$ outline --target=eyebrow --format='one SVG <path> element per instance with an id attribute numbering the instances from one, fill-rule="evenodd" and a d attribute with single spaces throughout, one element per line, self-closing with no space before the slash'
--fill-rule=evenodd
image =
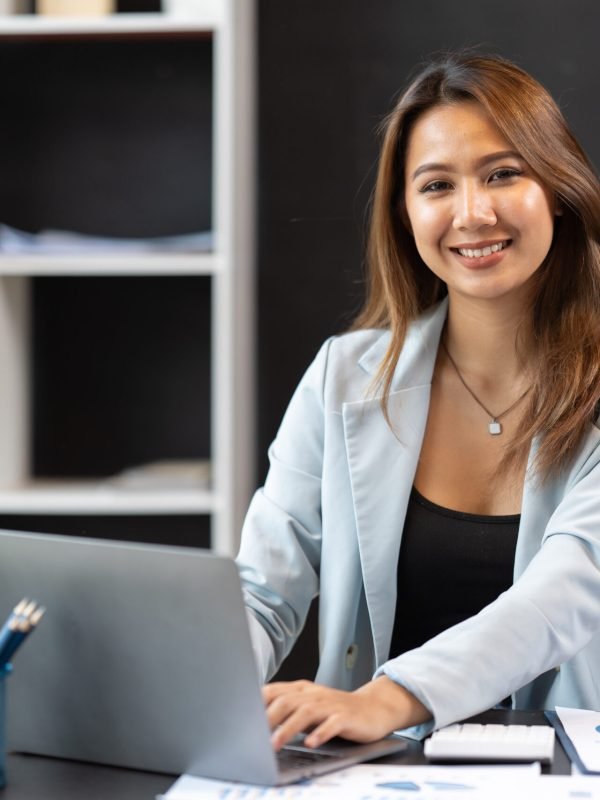
<path id="1" fill-rule="evenodd" d="M 522 161 L 522 157 L 517 151 L 511 150 L 505 150 L 492 153 L 484 156 L 475 162 L 477 168 L 480 168 L 494 161 L 509 157 L 513 157 Z M 411 177 L 413 181 L 423 173 L 433 171 L 451 171 L 451 167 L 447 164 L 439 162 L 433 162 L 420 165 L 413 173 Z"/>

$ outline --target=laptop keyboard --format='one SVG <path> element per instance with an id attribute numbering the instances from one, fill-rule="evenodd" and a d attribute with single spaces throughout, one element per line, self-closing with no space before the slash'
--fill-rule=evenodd
<path id="1" fill-rule="evenodd" d="M 316 751 L 289 749 L 284 748 L 276 754 L 278 766 L 280 770 L 294 769 L 306 767 L 330 760 L 335 754 Z"/>

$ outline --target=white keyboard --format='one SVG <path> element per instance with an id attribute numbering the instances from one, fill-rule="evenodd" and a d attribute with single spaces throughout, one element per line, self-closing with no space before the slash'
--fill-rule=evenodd
<path id="1" fill-rule="evenodd" d="M 471 724 L 467 723 L 451 725 L 434 732 L 430 738 L 425 741 L 424 753 L 431 760 L 489 761 L 536 761 L 552 763 L 554 750 L 554 728 L 544 725 L 531 725 Z"/>

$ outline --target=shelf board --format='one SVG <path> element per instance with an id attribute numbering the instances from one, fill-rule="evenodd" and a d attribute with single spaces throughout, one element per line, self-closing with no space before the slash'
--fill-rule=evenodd
<path id="1" fill-rule="evenodd" d="M 171 15 L 164 13 L 119 13 L 95 17 L 68 17 L 28 14 L 0 16 L 0 38 L 11 37 L 85 37 L 186 34 L 209 34 L 218 29 L 224 22 L 224 0 L 203 0 L 196 13 L 188 16 Z"/>
<path id="2" fill-rule="evenodd" d="M 0 255 L 0 275 L 35 276 L 129 276 L 136 275 L 145 276 L 208 275 L 216 274 L 222 270 L 223 258 L 217 254 L 209 253 L 145 253 L 137 255 L 99 255 L 71 254 L 62 256 L 56 255 Z"/>
<path id="3" fill-rule="evenodd" d="M 35 481 L 16 488 L 0 490 L 0 514 L 46 515 L 153 515 L 212 514 L 218 507 L 217 497 L 213 491 L 199 489 L 139 490 L 127 490 L 116 488 L 105 481 Z"/>

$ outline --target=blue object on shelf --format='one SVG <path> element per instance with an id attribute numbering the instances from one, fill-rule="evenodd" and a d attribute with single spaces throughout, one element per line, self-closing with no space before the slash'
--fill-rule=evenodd
<path id="1" fill-rule="evenodd" d="M 6 679 L 12 670 L 11 664 L 6 664 L 4 668 L 0 669 L 0 789 L 6 785 Z"/>

